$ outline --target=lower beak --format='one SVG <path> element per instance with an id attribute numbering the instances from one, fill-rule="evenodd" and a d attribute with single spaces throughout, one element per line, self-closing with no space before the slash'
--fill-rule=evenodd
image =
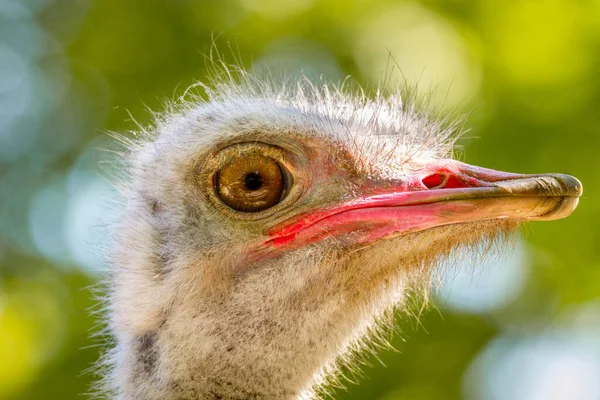
<path id="1" fill-rule="evenodd" d="M 278 225 L 271 230 L 269 240 L 264 244 L 270 247 L 299 247 L 329 237 L 348 235 L 355 243 L 363 243 L 396 234 L 419 231 L 445 225 L 500 219 L 531 220 L 553 220 L 563 218 L 571 214 L 576 207 L 582 192 L 582 184 L 574 177 L 562 174 L 525 175 L 502 172 L 473 166 L 452 160 L 443 160 L 427 166 L 424 171 L 410 176 L 401 183 L 384 182 L 381 186 L 392 188 L 385 193 L 360 198 L 301 216 Z"/>

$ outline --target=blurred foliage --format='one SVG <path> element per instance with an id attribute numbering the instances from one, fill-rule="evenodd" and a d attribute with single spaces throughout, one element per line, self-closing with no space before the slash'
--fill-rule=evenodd
<path id="1" fill-rule="evenodd" d="M 99 156 L 93 151 L 109 142 L 103 130 L 126 132 L 153 120 L 148 109 L 161 110 L 166 100 L 180 96 L 188 85 L 207 76 L 207 55 L 215 42 L 226 58 L 258 70 L 261 66 L 318 75 L 337 80 L 349 75 L 360 83 L 374 88 L 391 65 L 400 68 L 408 80 L 434 92 L 441 107 L 473 107 L 469 124 L 472 129 L 461 141 L 466 162 L 517 172 L 566 172 L 582 179 L 586 191 L 578 210 L 569 219 L 526 226 L 527 273 L 521 289 L 504 305 L 478 312 L 445 306 L 442 298 L 438 310 L 427 311 L 419 318 L 399 317 L 402 333 L 392 343 L 399 352 L 385 351 L 366 368 L 360 384 L 335 391 L 335 398 L 428 400 L 470 398 L 519 398 L 600 399 L 598 384 L 577 373 L 577 362 L 556 364 L 571 366 L 550 380 L 545 374 L 527 390 L 515 386 L 519 377 L 504 377 L 504 387 L 517 387 L 516 392 L 499 392 L 489 377 L 477 378 L 491 367 L 491 376 L 503 370 L 493 350 L 499 342 L 511 353 L 521 341 L 562 332 L 550 351 L 561 351 L 561 342 L 584 346 L 583 353 L 599 355 L 593 371 L 600 370 L 600 179 L 600 2 L 589 0 L 422 0 L 418 2 L 383 0 L 232 0 L 210 1 L 176 0 L 0 0 L 0 197 L 0 399 L 76 399 L 85 393 L 94 376 L 85 372 L 97 358 L 100 350 L 90 335 L 100 321 L 89 310 L 96 303 L 88 287 L 98 281 L 102 263 L 88 256 L 100 238 L 89 233 L 99 212 L 98 200 L 107 189 L 93 172 Z M 531 352 L 524 365 L 539 357 Z"/>

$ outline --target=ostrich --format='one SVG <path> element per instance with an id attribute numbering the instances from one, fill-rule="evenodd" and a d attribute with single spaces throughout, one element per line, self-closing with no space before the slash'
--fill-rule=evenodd
<path id="1" fill-rule="evenodd" d="M 116 399 L 310 399 L 318 396 L 319 390 L 358 351 L 369 347 L 392 309 L 403 306 L 411 295 L 425 286 L 437 264 L 453 254 L 502 239 L 524 221 L 566 218 L 575 208 L 583 188 L 576 178 L 561 174 L 521 175 L 468 165 L 451 158 L 458 126 L 397 94 L 368 96 L 328 84 L 312 84 L 305 80 L 281 85 L 266 83 L 244 72 L 203 86 L 208 98 L 184 101 L 161 114 L 141 138 L 130 141 L 124 155 L 127 177 L 122 184 L 126 200 L 124 216 L 117 226 L 108 299 L 109 327 L 116 345 L 106 356 L 106 392 Z"/>

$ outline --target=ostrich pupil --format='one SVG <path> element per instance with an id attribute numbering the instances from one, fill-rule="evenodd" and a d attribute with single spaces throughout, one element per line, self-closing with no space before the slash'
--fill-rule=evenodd
<path id="1" fill-rule="evenodd" d="M 247 189 L 254 191 L 254 190 L 258 190 L 262 186 L 263 182 L 263 180 L 260 174 L 256 171 L 249 173 L 245 176 L 245 185 Z"/>

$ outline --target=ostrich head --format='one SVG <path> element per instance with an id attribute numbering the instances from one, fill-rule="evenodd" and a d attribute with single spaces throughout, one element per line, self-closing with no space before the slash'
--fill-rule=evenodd
<path id="1" fill-rule="evenodd" d="M 208 100 L 192 101 L 160 117 L 144 139 L 132 142 L 126 154 L 128 177 L 124 190 L 128 206 L 119 227 L 109 301 L 110 325 L 117 344 L 108 358 L 112 369 L 108 381 L 118 399 L 276 399 L 309 398 L 346 355 L 368 345 L 371 332 L 391 308 L 402 305 L 408 291 L 428 275 L 437 262 L 455 251 L 504 235 L 525 220 L 554 220 L 571 214 L 583 189 L 577 179 L 561 174 L 519 175 L 472 166 L 451 159 L 455 127 L 389 95 L 368 99 L 331 86 L 316 87 L 306 83 L 279 88 L 245 77 L 242 83 L 220 82 L 208 90 Z"/>

